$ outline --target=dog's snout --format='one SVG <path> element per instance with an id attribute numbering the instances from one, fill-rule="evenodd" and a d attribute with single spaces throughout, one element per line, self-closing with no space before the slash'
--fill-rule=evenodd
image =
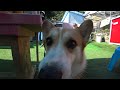
<path id="1" fill-rule="evenodd" d="M 58 68 L 55 66 L 45 66 L 45 67 L 41 69 L 38 75 L 38 79 L 61 79 L 62 77 L 62 71 Z"/>

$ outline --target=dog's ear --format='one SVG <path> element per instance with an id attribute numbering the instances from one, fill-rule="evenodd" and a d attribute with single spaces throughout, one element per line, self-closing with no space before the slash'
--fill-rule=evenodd
<path id="1" fill-rule="evenodd" d="M 85 45 L 88 41 L 91 33 L 93 29 L 93 24 L 92 20 L 85 20 L 78 28 L 80 32 L 80 33 L 82 36 L 85 43 Z"/>
<path id="2" fill-rule="evenodd" d="M 54 27 L 54 25 L 52 24 L 53 23 L 48 20 L 44 20 L 43 24 L 42 25 L 42 30 L 44 34 L 47 34 L 50 30 L 50 29 Z"/>

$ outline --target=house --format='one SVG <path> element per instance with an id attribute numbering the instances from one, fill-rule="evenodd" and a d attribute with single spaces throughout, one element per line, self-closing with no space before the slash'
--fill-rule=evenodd
<path id="1" fill-rule="evenodd" d="M 83 22 L 85 17 L 84 14 L 77 11 L 66 11 L 61 21 L 62 22 L 66 23 L 77 24 L 78 26 Z"/>
<path id="2" fill-rule="evenodd" d="M 85 11 L 85 19 L 91 19 L 93 21 L 93 25 L 94 29 L 93 31 L 95 31 L 100 30 L 100 26 L 99 28 L 101 20 L 103 19 L 103 15 L 99 15 L 97 11 Z"/>
<path id="3" fill-rule="evenodd" d="M 104 30 L 104 29 L 108 28 L 109 30 L 110 26 L 111 17 L 107 17 L 106 19 L 101 20 L 100 27 L 100 28 Z"/>
<path id="4" fill-rule="evenodd" d="M 100 30 L 102 29 L 103 30 L 107 28 L 110 28 L 110 21 L 111 19 L 120 15 L 120 11 L 86 11 L 85 14 L 86 17 L 85 18 L 93 20 L 94 26 L 94 28 L 97 30 L 95 31 Z"/>

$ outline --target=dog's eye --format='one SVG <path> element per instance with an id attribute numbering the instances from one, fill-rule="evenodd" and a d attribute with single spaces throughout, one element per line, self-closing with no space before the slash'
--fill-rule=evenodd
<path id="1" fill-rule="evenodd" d="M 53 41 L 51 37 L 47 37 L 49 38 L 46 38 L 46 44 L 47 46 L 51 46 L 53 42 Z"/>
<path id="2" fill-rule="evenodd" d="M 66 44 L 67 48 L 74 49 L 77 45 L 76 41 L 71 39 L 72 40 L 69 40 Z"/>

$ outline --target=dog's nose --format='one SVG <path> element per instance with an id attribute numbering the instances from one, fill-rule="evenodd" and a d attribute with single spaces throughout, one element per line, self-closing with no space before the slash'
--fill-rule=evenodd
<path id="1" fill-rule="evenodd" d="M 45 67 L 41 69 L 38 75 L 38 79 L 61 79 L 62 77 L 62 71 L 58 68 L 55 66 L 45 66 Z"/>

